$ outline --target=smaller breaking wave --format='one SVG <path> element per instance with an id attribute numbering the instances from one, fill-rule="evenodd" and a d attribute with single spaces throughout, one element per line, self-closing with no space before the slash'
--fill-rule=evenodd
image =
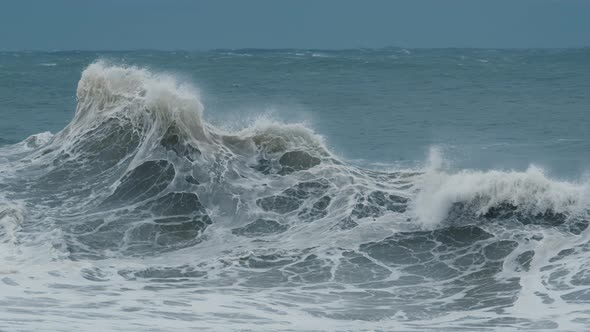
<path id="1" fill-rule="evenodd" d="M 543 169 L 532 165 L 525 172 L 490 170 L 491 171 L 463 170 L 453 173 L 442 170 L 439 159 L 433 167 L 429 167 L 422 177 L 420 190 L 415 199 L 414 208 L 418 222 L 428 228 L 432 228 L 444 222 L 456 222 L 463 217 L 469 220 L 476 218 L 515 217 L 524 223 L 534 223 L 536 219 L 542 220 L 553 219 L 562 222 L 568 218 L 586 215 L 590 201 L 589 190 L 590 186 L 586 183 L 581 183 L 554 180 L 547 177 Z"/>

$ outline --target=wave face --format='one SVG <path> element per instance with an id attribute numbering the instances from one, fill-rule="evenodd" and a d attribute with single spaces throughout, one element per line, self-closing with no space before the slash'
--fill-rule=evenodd
<path id="1" fill-rule="evenodd" d="M 16 144 L 0 147 L 0 241 L 3 300 L 0 320 L 6 328 L 15 328 L 25 319 L 41 329 L 74 328 L 96 319 L 104 329 L 144 330 L 147 326 L 165 329 L 171 320 L 179 328 L 279 330 L 366 330 L 485 329 L 495 326 L 536 330 L 544 328 L 576 329 L 589 323 L 583 308 L 590 302 L 588 183 L 552 180 L 534 165 L 525 171 L 446 170 L 435 148 L 425 168 L 388 171 L 369 170 L 350 165 L 328 150 L 321 137 L 303 125 L 261 121 L 238 131 L 223 130 L 204 121 L 202 104 L 197 90 L 169 75 L 155 74 L 143 69 L 96 62 L 85 68 L 77 89 L 78 106 L 73 120 L 58 134 L 40 133 Z"/>

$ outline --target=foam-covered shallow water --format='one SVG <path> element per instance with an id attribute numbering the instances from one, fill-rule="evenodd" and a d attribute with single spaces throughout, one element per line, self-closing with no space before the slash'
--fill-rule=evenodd
<path id="1" fill-rule="evenodd" d="M 35 134 L 18 143 L 6 142 L 0 149 L 0 328 L 10 330 L 212 330 L 301 331 L 346 330 L 350 331 L 497 330 L 583 330 L 590 327 L 590 277 L 589 184 L 581 174 L 557 178 L 534 164 L 520 170 L 452 168 L 445 160 L 443 148 L 431 147 L 427 160 L 408 166 L 367 167 L 366 163 L 351 162 L 331 150 L 323 138 L 307 126 L 259 118 L 236 129 L 208 122 L 199 92 L 176 75 L 159 73 L 147 69 L 96 61 L 85 68 L 78 83 L 76 114 L 60 132 Z M 290 57 L 304 57 L 307 53 L 288 53 Z M 58 69 L 59 62 L 41 66 Z"/>

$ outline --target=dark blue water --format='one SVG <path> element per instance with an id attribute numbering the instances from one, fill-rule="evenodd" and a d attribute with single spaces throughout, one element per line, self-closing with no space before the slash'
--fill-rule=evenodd
<path id="1" fill-rule="evenodd" d="M 205 52 L 112 52 L 0 53 L 0 330 L 47 331 L 113 330 L 136 331 L 199 330 L 230 331 L 454 331 L 540 330 L 581 331 L 590 329 L 590 180 L 590 115 L 590 50 L 423 50 L 385 49 L 334 51 L 304 50 L 224 50 Z"/>
<path id="2" fill-rule="evenodd" d="M 0 139 L 10 142 L 19 141 L 32 134 L 44 131 L 58 132 L 70 121 L 76 104 L 75 91 L 81 70 L 96 59 L 107 59 L 119 64 L 130 64 L 173 73 L 195 84 L 202 92 L 206 118 L 225 125 L 267 113 L 285 121 L 305 121 L 326 138 L 330 147 L 344 158 L 369 162 L 413 164 L 424 159 L 430 146 L 441 146 L 457 167 L 524 169 L 532 162 L 561 177 L 575 177 L 586 171 L 590 162 L 590 137 L 587 113 L 590 102 L 590 50 L 472 50 L 468 49 L 432 50 L 386 50 L 321 51 L 293 50 L 268 51 L 250 50 L 202 52 L 157 52 L 149 51 L 98 53 L 90 52 L 38 53 L 4 53 L 0 55 L 0 127 Z"/>

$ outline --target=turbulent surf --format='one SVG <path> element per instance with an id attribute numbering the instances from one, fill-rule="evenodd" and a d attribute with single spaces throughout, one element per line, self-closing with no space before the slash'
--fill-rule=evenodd
<path id="1" fill-rule="evenodd" d="M 370 169 L 351 163 L 330 151 L 322 137 L 304 125 L 261 120 L 234 130 L 207 123 L 198 90 L 171 75 L 98 61 L 85 68 L 77 87 L 77 108 L 71 122 L 60 132 L 36 134 L 19 143 L 0 146 L 0 279 L 2 292 L 0 318 L 3 327 L 12 330 L 30 323 L 40 330 L 79 330 L 92 318 L 105 330 L 167 329 L 171 320 L 179 329 L 244 330 L 486 330 L 497 326 L 535 330 L 551 328 L 575 330 L 589 326 L 590 279 L 589 186 L 586 181 L 558 180 L 547 176 L 543 169 L 533 165 L 523 171 L 453 169 L 445 166 L 444 155 L 435 146 L 421 167 Z"/>

